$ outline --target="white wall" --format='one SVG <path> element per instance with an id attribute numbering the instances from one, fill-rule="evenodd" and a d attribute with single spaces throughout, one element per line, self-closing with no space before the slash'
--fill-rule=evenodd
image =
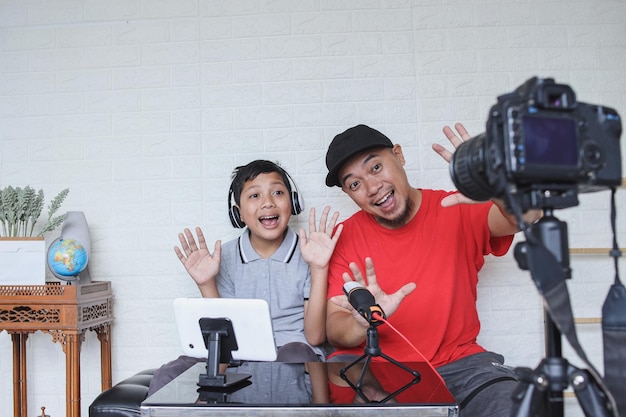
<path id="1" fill-rule="evenodd" d="M 172 249 L 182 228 L 202 225 L 209 241 L 236 237 L 226 217 L 226 198 L 230 172 L 235 166 L 259 157 L 278 161 L 294 176 L 309 208 L 331 204 L 345 219 L 356 207 L 337 190 L 323 186 L 325 149 L 335 134 L 360 122 L 379 128 L 404 147 L 412 184 L 436 188 L 452 188 L 445 162 L 429 149 L 432 142 L 445 142 L 441 127 L 462 120 L 474 134 L 483 131 L 488 110 L 499 94 L 509 92 L 531 76 L 552 77 L 573 87 L 582 101 L 607 105 L 626 115 L 626 2 L 618 0 L 504 1 L 378 0 L 107 0 L 0 0 L 0 186 L 32 186 L 52 196 L 67 186 L 72 190 L 62 209 L 84 211 L 92 231 L 91 274 L 96 280 L 111 280 L 114 294 L 113 359 L 114 383 L 141 370 L 154 367 L 179 355 L 171 307 L 172 298 L 198 295 L 194 284 L 187 278 Z M 535 367 L 543 354 L 542 304 L 527 272 L 520 271 L 511 254 L 501 259 L 489 259 L 481 277 L 479 305 L 483 323 L 481 343 L 506 355 L 509 364 Z M 39 415 L 41 405 L 54 417 L 65 414 L 64 353 L 48 335 L 37 333 L 28 338 L 29 415 Z M 611 262 L 603 256 L 573 257 L 572 297 L 577 316 L 597 316 L 613 275 Z M 607 192 L 583 195 L 579 206 L 556 213 L 570 224 L 570 246 L 610 246 Z M 88 334 L 82 348 L 82 414 L 100 391 L 99 344 L 94 334 Z M 0 417 L 12 416 L 11 349 L 10 336 L 0 333 Z M 599 325 L 588 325 L 580 329 L 582 342 L 598 367 L 602 366 Z M 619 236 L 624 247 L 626 220 L 619 218 Z M 568 406 L 568 416 L 581 415 L 576 405 Z M 305 215 L 292 224 L 305 226 Z M 624 206 L 624 190 L 619 193 L 620 208 Z"/>

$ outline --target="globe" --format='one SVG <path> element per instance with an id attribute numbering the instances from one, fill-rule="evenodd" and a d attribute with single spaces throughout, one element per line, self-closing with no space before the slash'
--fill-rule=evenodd
<path id="1" fill-rule="evenodd" d="M 88 255 L 84 246 L 79 242 L 73 239 L 58 239 L 52 243 L 48 251 L 48 266 L 54 275 L 61 279 L 72 280 L 82 272 L 86 268 L 88 261 Z"/>

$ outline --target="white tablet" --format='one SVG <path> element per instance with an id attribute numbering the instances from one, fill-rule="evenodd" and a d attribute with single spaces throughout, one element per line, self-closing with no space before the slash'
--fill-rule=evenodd
<path id="1" fill-rule="evenodd" d="M 182 349 L 185 355 L 200 358 L 208 358 L 208 351 L 201 330 L 199 321 L 203 318 L 225 318 L 231 320 L 238 349 L 231 352 L 233 359 L 255 361 L 275 361 L 277 353 L 268 302 L 258 299 L 210 298 L 176 298 L 173 303 L 176 324 Z"/>

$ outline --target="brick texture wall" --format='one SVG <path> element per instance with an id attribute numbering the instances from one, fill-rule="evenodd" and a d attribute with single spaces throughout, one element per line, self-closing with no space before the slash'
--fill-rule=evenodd
<path id="1" fill-rule="evenodd" d="M 183 227 L 202 226 L 209 241 L 237 237 L 227 219 L 226 204 L 230 170 L 257 157 L 279 161 L 293 176 L 309 208 L 329 204 L 345 218 L 356 208 L 339 190 L 323 187 L 325 150 L 334 135 L 358 122 L 373 125 L 404 146 L 410 180 L 416 186 L 452 189 L 446 163 L 429 148 L 433 142 L 447 142 L 440 129 L 460 120 L 475 134 L 483 132 L 488 110 L 498 95 L 509 92 L 532 76 L 550 77 L 574 87 L 580 101 L 603 104 L 626 114 L 626 3 L 618 0 L 505 1 L 377 0 L 106 0 L 0 0 L 0 186 L 33 186 L 51 196 L 67 186 L 71 191 L 62 209 L 85 211 L 92 237 L 91 275 L 95 280 L 111 280 L 114 292 L 113 383 L 144 369 L 155 367 L 179 355 L 171 305 L 174 297 L 197 296 L 196 287 L 187 276 L 172 250 Z M 505 355 L 510 365 L 535 367 L 543 356 L 543 305 L 527 272 L 520 270 L 511 254 L 499 259 L 489 258 L 481 276 L 478 301 L 483 325 L 480 343 Z M 39 415 L 42 405 L 51 416 L 65 415 L 64 352 L 48 335 L 37 333 L 28 338 L 29 415 Z M 581 195 L 581 205 L 556 213 L 569 224 L 571 247 L 607 247 L 611 244 L 608 192 Z M 570 286 L 576 316 L 597 317 L 613 276 L 612 263 L 604 256 L 573 256 L 574 277 Z M 82 347 L 82 414 L 100 391 L 99 344 L 94 334 L 88 333 Z M 12 416 L 11 337 L 0 333 L 0 417 Z M 602 368 L 602 343 L 598 324 L 580 326 L 580 339 L 597 367 Z M 626 219 L 618 217 L 618 236 L 625 245 Z M 582 415 L 573 399 L 568 399 L 568 416 Z M 306 216 L 293 219 L 293 227 L 307 226 Z M 624 207 L 624 190 L 618 193 L 618 207 Z M 575 363 L 576 359 L 566 345 L 565 354 Z"/>

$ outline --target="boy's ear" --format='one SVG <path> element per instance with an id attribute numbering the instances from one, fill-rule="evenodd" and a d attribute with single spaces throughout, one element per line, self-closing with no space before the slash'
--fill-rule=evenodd
<path id="1" fill-rule="evenodd" d="M 229 218 L 233 227 L 238 228 L 244 228 L 246 225 L 241 218 L 239 207 L 235 205 L 231 205 L 229 209 Z"/>
<path id="2" fill-rule="evenodd" d="M 284 176 L 290 184 L 285 184 L 291 191 L 290 197 L 291 199 L 291 215 L 297 215 L 304 211 L 305 206 L 304 201 L 302 196 L 299 192 L 297 185 L 293 179 L 288 172 L 281 168 L 280 168 Z"/>
<path id="3" fill-rule="evenodd" d="M 304 209 L 304 202 L 298 191 L 292 191 L 291 196 L 291 202 L 292 206 L 291 209 L 291 213 L 294 215 L 300 214 Z"/>
<path id="4" fill-rule="evenodd" d="M 231 183 L 228 194 L 228 213 L 230 221 L 233 227 L 238 228 L 243 228 L 246 226 L 241 217 L 239 208 L 235 202 L 234 197 L 233 184 Z"/>

